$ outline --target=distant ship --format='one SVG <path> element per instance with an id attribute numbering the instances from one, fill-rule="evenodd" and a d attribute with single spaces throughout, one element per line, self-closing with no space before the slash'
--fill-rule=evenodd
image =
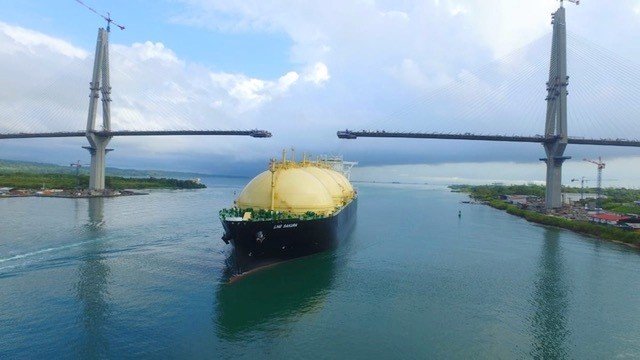
<path id="1" fill-rule="evenodd" d="M 222 238 L 225 243 L 231 243 L 241 256 L 256 259 L 289 259 L 312 254 L 334 248 L 349 235 L 356 221 L 357 203 L 357 194 L 346 175 L 336 169 L 350 169 L 355 163 L 344 163 L 341 157 L 326 157 L 311 161 L 306 158 L 299 162 L 287 160 L 283 151 L 282 161 L 272 159 L 267 170 L 259 174 L 248 183 L 235 201 L 233 208 L 221 210 L 219 215 L 225 232 Z"/>

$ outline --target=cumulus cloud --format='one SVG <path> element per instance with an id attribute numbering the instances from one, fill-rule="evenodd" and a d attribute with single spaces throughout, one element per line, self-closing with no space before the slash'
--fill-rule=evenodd
<path id="1" fill-rule="evenodd" d="M 159 60 L 163 62 L 172 63 L 182 64 L 183 62 L 179 60 L 175 53 L 171 50 L 165 48 L 164 44 L 157 42 L 155 43 L 148 41 L 144 43 L 136 43 L 132 44 L 131 49 L 131 53 L 135 55 L 139 60 L 145 61 L 153 59 Z M 126 46 L 121 50 L 126 51 Z"/>
<path id="2" fill-rule="evenodd" d="M 296 71 L 291 71 L 274 81 L 270 81 L 253 78 L 240 74 L 218 73 L 211 72 L 209 75 L 213 83 L 225 90 L 227 94 L 237 105 L 237 111 L 241 113 L 255 108 L 266 102 L 272 100 L 274 96 L 278 96 L 286 93 L 292 85 L 298 81 L 299 75 Z M 219 100 L 218 104 L 222 105 L 225 101 Z"/>
<path id="3" fill-rule="evenodd" d="M 17 55 L 16 52 L 28 52 L 34 55 L 39 55 L 41 50 L 45 49 L 52 52 L 72 58 L 84 59 L 88 56 L 88 52 L 69 43 L 63 40 L 52 37 L 45 34 L 17 26 L 13 26 L 0 21 L 0 31 L 5 37 L 5 41 L 0 50 L 11 55 Z"/>

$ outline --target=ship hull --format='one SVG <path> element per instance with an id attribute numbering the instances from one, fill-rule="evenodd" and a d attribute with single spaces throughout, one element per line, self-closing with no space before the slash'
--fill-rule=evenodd
<path id="1" fill-rule="evenodd" d="M 354 226 L 356 220 L 357 204 L 357 198 L 354 198 L 349 204 L 330 217 L 309 220 L 295 219 L 260 221 L 237 221 L 221 220 L 225 231 L 223 239 L 227 243 L 231 243 L 239 254 L 254 259 L 279 259 L 284 260 L 313 254 L 334 248 L 348 237 Z"/>

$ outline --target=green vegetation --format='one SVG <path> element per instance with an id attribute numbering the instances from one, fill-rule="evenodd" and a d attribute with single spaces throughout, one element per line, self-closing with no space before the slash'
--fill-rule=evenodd
<path id="1" fill-rule="evenodd" d="M 499 199 L 501 195 L 526 195 L 544 198 L 545 187 L 540 185 L 482 185 L 478 186 L 464 185 L 453 185 L 449 187 L 454 191 L 468 193 L 473 199 L 485 202 L 496 209 L 505 210 L 507 213 L 521 217 L 531 222 L 562 228 L 608 240 L 619 241 L 633 245 L 640 246 L 640 233 L 628 231 L 617 227 L 576 220 L 572 220 L 561 217 L 523 209 Z M 640 199 L 640 190 L 621 188 L 607 188 L 602 190 L 607 199 L 603 199 L 602 205 L 604 209 L 622 213 L 640 213 L 640 207 L 633 202 Z M 563 187 L 563 192 L 580 193 L 580 188 Z"/>
<path id="2" fill-rule="evenodd" d="M 487 203 L 497 209 L 504 210 L 510 214 L 524 218 L 528 221 L 550 226 L 554 226 L 562 228 L 608 240 L 619 241 L 630 244 L 636 245 L 640 245 L 640 233 L 628 231 L 615 227 L 606 225 L 602 225 L 584 221 L 572 220 L 556 216 L 548 215 L 528 210 L 524 210 L 500 200 L 492 200 Z"/>
<path id="3" fill-rule="evenodd" d="M 50 189 L 75 189 L 77 184 L 77 177 L 73 174 L 49 173 L 49 174 L 22 172 L 0 172 L 0 187 L 10 187 L 18 189 L 40 189 L 43 187 Z M 190 189 L 205 188 L 206 186 L 191 180 L 182 180 L 166 178 L 128 178 L 111 176 L 107 176 L 105 182 L 107 188 L 119 190 L 126 189 Z M 80 175 L 80 188 L 87 188 L 89 183 L 89 175 Z"/>
<path id="4" fill-rule="evenodd" d="M 612 202 L 605 200 L 602 205 L 602 208 L 605 210 L 617 213 L 628 214 L 640 214 L 640 206 L 633 203 L 623 203 L 623 204 Z"/>
<path id="5" fill-rule="evenodd" d="M 537 196 L 544 199 L 545 193 L 545 186 L 529 184 L 531 185 L 480 185 L 476 186 L 468 185 L 452 185 L 448 187 L 454 191 L 469 193 L 471 197 L 477 200 L 488 201 L 493 199 L 497 199 L 502 195 L 522 195 Z"/>
<path id="6" fill-rule="evenodd" d="M 603 193 L 607 198 L 602 200 L 602 204 L 601 205 L 603 209 L 614 212 L 628 214 L 640 214 L 640 206 L 639 206 L 633 202 L 640 200 L 640 190 L 621 188 L 603 188 Z"/>
<path id="7" fill-rule="evenodd" d="M 543 199 L 545 195 L 545 186 L 529 184 L 531 185 L 480 185 L 476 186 L 466 185 L 451 185 L 450 187 L 453 191 L 469 193 L 472 198 L 481 201 L 489 201 L 495 199 L 499 199 L 500 195 L 521 195 L 536 196 Z M 640 213 L 640 207 L 633 202 L 640 200 L 640 190 L 623 188 L 603 188 L 603 194 L 607 197 L 602 199 L 602 208 L 609 211 L 627 214 L 631 213 L 636 214 Z M 563 187 L 562 191 L 565 193 L 579 193 L 581 188 L 571 187 Z M 596 193 L 596 188 L 585 188 L 585 193 Z M 595 201 L 591 199 L 586 201 Z"/>
<path id="8" fill-rule="evenodd" d="M 226 219 L 228 217 L 242 217 L 247 212 L 251 213 L 251 220 L 255 221 L 276 220 L 298 219 L 305 220 L 310 220 L 323 218 L 324 216 L 311 211 L 309 211 L 301 215 L 293 214 L 285 212 L 265 210 L 259 209 L 255 210 L 251 208 L 244 209 L 236 208 L 231 208 L 229 209 L 224 209 L 220 210 L 219 215 L 222 219 Z"/>
<path id="9" fill-rule="evenodd" d="M 112 189 L 192 189 L 207 188 L 204 184 L 191 180 L 183 180 L 168 178 L 130 178 L 107 176 L 105 180 L 106 187 Z"/>
<path id="10" fill-rule="evenodd" d="M 7 160 L 0 159 L 0 173 L 27 173 L 50 174 L 71 174 L 75 175 L 77 169 L 69 164 L 64 166 L 55 164 L 19 161 Z M 133 177 L 145 177 L 166 178 L 187 177 L 191 178 L 209 176 L 208 174 L 191 173 L 157 170 L 144 170 L 124 169 L 107 167 L 106 170 L 108 176 Z M 80 170 L 80 174 L 85 175 L 89 175 L 89 167 L 85 165 Z"/>

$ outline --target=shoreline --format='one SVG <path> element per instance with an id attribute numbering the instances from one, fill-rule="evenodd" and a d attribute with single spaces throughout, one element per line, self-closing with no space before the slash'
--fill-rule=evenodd
<path id="1" fill-rule="evenodd" d="M 7 198 L 31 198 L 35 197 L 42 198 L 56 198 L 77 199 L 100 198 L 107 198 L 124 197 L 135 196 L 148 195 L 151 193 L 145 192 L 134 192 L 130 193 L 108 194 L 98 194 L 94 195 L 88 194 L 77 195 L 67 194 L 60 195 L 56 194 L 37 194 L 15 195 L 0 195 L 0 199 Z"/>
<path id="2" fill-rule="evenodd" d="M 518 217 L 535 224 L 557 228 L 567 230 L 582 235 L 601 240 L 625 245 L 634 249 L 640 250 L 640 241 L 625 241 L 618 239 L 604 237 L 594 233 L 600 230 L 611 231 L 615 230 L 623 232 L 625 230 L 615 229 L 609 229 L 605 226 L 577 220 L 570 220 L 555 216 L 543 214 L 527 210 L 520 209 L 506 202 L 498 200 L 493 201 L 479 202 L 479 203 L 504 212 L 510 215 Z M 568 227 L 571 223 L 588 226 L 592 228 L 592 232 L 578 230 Z M 468 194 L 471 199 L 471 194 Z M 632 233 L 630 235 L 636 235 Z"/>
<path id="3" fill-rule="evenodd" d="M 63 191 L 65 195 L 93 195 L 140 190 L 163 189 L 195 189 L 206 188 L 199 178 L 191 179 L 160 178 L 150 177 L 143 178 L 135 177 L 106 176 L 103 190 L 90 190 L 90 181 L 89 176 L 82 174 L 75 175 L 70 174 L 48 173 L 10 172 L 0 172 L 0 193 L 7 195 L 28 195 L 37 192 L 46 192 L 45 196 L 53 192 L 60 196 Z"/>

